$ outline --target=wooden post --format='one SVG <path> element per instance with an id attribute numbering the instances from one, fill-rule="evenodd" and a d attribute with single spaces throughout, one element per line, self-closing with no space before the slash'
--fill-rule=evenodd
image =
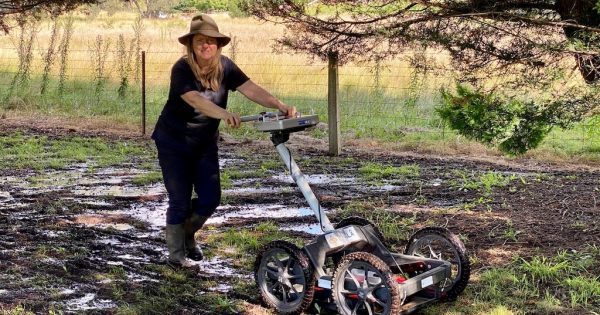
<path id="1" fill-rule="evenodd" d="M 141 109 L 141 113 L 142 135 L 145 135 L 146 131 L 146 100 L 145 71 L 146 73 L 145 68 L 146 52 L 142 50 L 141 55 L 141 86 L 142 92 L 141 90 L 142 95 L 141 104 L 142 108 Z"/>
<path id="2" fill-rule="evenodd" d="M 338 101 L 339 82 L 338 69 L 338 53 L 334 51 L 329 53 L 328 60 L 329 60 L 328 69 L 328 120 L 329 142 L 329 154 L 335 156 L 339 155 L 341 151 L 341 135 L 339 126 L 340 120 Z"/>

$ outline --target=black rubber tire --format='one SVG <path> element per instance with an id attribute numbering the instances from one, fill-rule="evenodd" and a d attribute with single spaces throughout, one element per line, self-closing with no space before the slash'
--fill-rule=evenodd
<path id="1" fill-rule="evenodd" d="M 402 301 L 400 289 L 394 278 L 388 265 L 375 255 L 365 252 L 354 252 L 343 257 L 335 271 L 332 280 L 332 294 L 339 314 L 346 315 L 378 314 L 385 315 L 396 315 L 400 310 Z M 362 273 L 367 275 L 359 285 L 364 285 L 366 280 L 366 286 L 373 290 L 370 297 L 378 300 L 381 304 L 368 301 L 368 298 L 362 298 L 362 294 L 358 288 L 360 279 L 354 278 L 360 275 L 352 274 L 351 270 L 363 268 L 364 272 Z M 370 284 L 368 279 L 370 271 L 380 279 L 379 284 Z M 380 312 L 376 312 L 382 303 L 385 307 Z M 371 309 L 359 309 L 363 305 Z M 354 300 L 358 301 L 353 305 Z M 352 294 L 353 298 L 348 297 Z M 350 275 L 349 279 L 346 275 Z M 365 297 L 369 297 L 368 293 Z"/>
<path id="2" fill-rule="evenodd" d="M 260 293 L 261 299 L 266 306 L 275 310 L 279 314 L 300 314 L 310 306 L 314 298 L 315 273 L 307 255 L 295 245 L 287 241 L 277 240 L 267 244 L 260 250 L 255 262 L 254 269 L 255 280 Z M 287 285 L 281 282 L 281 277 L 274 279 L 273 273 L 283 272 L 284 267 L 287 271 L 291 270 L 293 274 L 300 278 L 292 280 L 288 279 L 292 285 L 287 288 L 288 292 L 285 291 Z M 280 299 L 274 292 L 270 292 L 268 285 L 269 280 L 275 283 L 271 286 L 271 291 L 279 289 Z M 274 272 L 268 265 L 270 261 L 278 265 L 278 272 Z M 287 295 L 295 294 L 296 299 L 292 301 L 287 301 Z M 284 261 L 274 256 L 278 254 L 289 257 Z M 298 284 L 302 288 L 300 291 L 292 292 Z M 275 257 L 279 263 L 277 263 L 272 259 Z M 285 267 L 281 263 L 286 263 Z"/>
<path id="3" fill-rule="evenodd" d="M 450 261 L 452 265 L 452 276 L 451 274 L 452 283 L 443 288 L 441 300 L 453 300 L 464 291 L 468 283 L 470 276 L 470 263 L 467 252 L 463 243 L 455 234 L 451 233 L 448 229 L 440 227 L 426 227 L 415 232 L 411 237 L 406 247 L 405 255 L 414 255 L 427 258 L 438 258 L 431 255 L 418 254 L 417 250 L 419 245 L 423 243 L 431 240 L 444 242 L 446 246 L 451 246 L 454 256 Z M 442 257 L 442 259 L 448 261 L 447 258 Z"/>
<path id="4" fill-rule="evenodd" d="M 372 225 L 375 232 L 375 235 L 382 243 L 386 248 L 387 246 L 383 235 L 380 231 L 372 222 L 364 218 L 356 216 L 352 216 L 343 219 L 335 225 L 335 229 L 339 229 L 348 226 L 352 225 L 361 226 Z M 331 254 L 331 257 L 334 265 L 336 265 L 340 262 L 342 257 L 350 253 L 358 251 L 359 250 L 351 247 L 345 249 L 342 251 Z M 366 248 L 360 249 L 360 251 L 369 252 L 373 250 L 368 247 Z"/>

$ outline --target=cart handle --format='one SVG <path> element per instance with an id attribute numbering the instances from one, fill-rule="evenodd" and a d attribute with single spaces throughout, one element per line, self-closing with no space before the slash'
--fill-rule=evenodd
<path id="1" fill-rule="evenodd" d="M 262 112 L 260 113 L 261 114 L 244 116 L 240 117 L 241 121 L 242 122 L 263 121 L 265 118 L 278 120 L 283 119 L 286 117 L 286 113 L 280 112 Z"/>

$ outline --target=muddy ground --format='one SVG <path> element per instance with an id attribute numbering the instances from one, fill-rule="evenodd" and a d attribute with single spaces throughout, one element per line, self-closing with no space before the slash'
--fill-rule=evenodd
<path id="1" fill-rule="evenodd" d="M 462 238 L 474 262 L 474 273 L 483 268 L 510 264 L 514 256 L 530 257 L 536 255 L 554 256 L 560 250 L 579 251 L 590 245 L 600 246 L 600 172 L 593 167 L 558 166 L 532 162 L 492 161 L 462 157 L 427 156 L 356 147 L 347 150 L 339 157 L 327 157 L 325 143 L 294 134 L 290 143 L 293 154 L 333 221 L 341 219 L 335 212 L 354 204 L 386 210 L 393 213 L 395 219 L 414 218 L 415 223 L 402 233 L 408 234 L 425 225 L 445 226 Z M 167 199 L 161 183 L 138 186 L 132 184 L 132 177 L 147 171 L 137 167 L 143 163 L 157 163 L 152 160 L 90 170 L 84 163 L 53 171 L 16 170 L 6 166 L 0 170 L 0 306 L 2 310 L 24 309 L 37 313 L 47 313 L 55 310 L 66 313 L 114 313 L 123 310 L 123 304 L 139 300 L 127 292 L 143 292 L 150 297 L 163 289 L 165 248 L 163 225 Z M 199 237 L 203 239 L 231 228 L 251 228 L 268 218 L 297 237 L 311 239 L 316 229 L 303 197 L 280 168 L 274 168 L 255 178 L 233 179 L 232 186 L 224 191 L 224 202 Z M 231 258 L 213 255 L 191 276 L 212 283 L 205 290 L 243 301 L 247 313 L 264 313 L 256 296 L 231 284 L 241 282 L 248 287 L 252 285 L 251 273 Z M 279 162 L 269 141 L 241 141 L 226 137 L 221 144 L 222 169 L 233 168 L 246 171 L 264 168 L 265 161 Z M 393 166 L 418 165 L 419 175 L 374 182 L 360 177 L 359 168 L 369 162 Z M 506 185 L 492 188 L 489 193 L 469 185 L 490 171 L 511 179 Z M 199 301 L 189 298 L 190 302 L 179 302 L 173 313 L 212 313 Z M 70 137 L 74 130 L 21 129 L 24 134 Z M 104 137 L 112 141 L 125 139 L 151 146 L 148 138 L 116 136 L 108 134 L 90 133 L 84 136 Z M 404 246 L 402 239 L 391 244 L 398 249 Z M 0 134 L 14 132 L 13 128 L 3 127 Z M 28 177 L 45 175 L 32 184 Z M 222 313 L 236 312 L 225 307 Z M 305 146 L 298 145 L 304 141 L 311 142 Z"/>

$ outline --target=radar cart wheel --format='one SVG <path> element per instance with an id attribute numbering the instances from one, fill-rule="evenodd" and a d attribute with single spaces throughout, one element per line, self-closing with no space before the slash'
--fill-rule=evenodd
<path id="1" fill-rule="evenodd" d="M 394 279 L 388 266 L 379 258 L 372 254 L 364 252 L 355 252 L 344 256 L 336 269 L 332 280 L 333 286 L 332 288 L 333 298 L 337 306 L 339 314 L 348 315 L 386 315 L 397 314 L 399 310 L 404 297 L 400 297 L 401 294 L 398 285 Z"/>
<path id="2" fill-rule="evenodd" d="M 300 314 L 309 307 L 312 302 L 314 293 L 314 272 L 309 260 L 305 253 L 292 243 L 285 241 L 274 241 L 265 245 L 258 255 L 255 264 L 255 279 L 259 289 L 262 301 L 268 306 L 276 310 L 280 314 Z"/>
<path id="3" fill-rule="evenodd" d="M 447 229 L 439 227 L 427 227 L 417 231 L 412 235 L 405 250 L 405 254 L 420 257 L 433 259 L 444 260 L 451 263 L 451 276 L 438 284 L 438 286 L 442 294 L 441 300 L 448 300 L 455 299 L 466 288 L 470 275 L 470 264 L 466 250 L 461 240 Z"/>

